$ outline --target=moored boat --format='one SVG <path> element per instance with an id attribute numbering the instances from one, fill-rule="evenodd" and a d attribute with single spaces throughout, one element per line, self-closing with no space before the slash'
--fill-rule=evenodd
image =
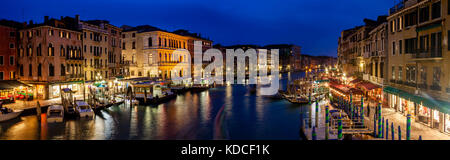
<path id="1" fill-rule="evenodd" d="M 4 109 L 5 111 L 1 111 L 0 114 L 0 122 L 8 121 L 9 120 L 16 118 L 22 113 L 22 110 L 18 110 L 14 111 L 9 109 Z M 1 109 L 3 110 L 3 108 Z"/>
<path id="2" fill-rule="evenodd" d="M 50 123 L 59 122 L 63 122 L 64 118 L 64 107 L 61 105 L 51 105 L 53 106 L 49 106 L 47 110 L 47 122 Z"/>

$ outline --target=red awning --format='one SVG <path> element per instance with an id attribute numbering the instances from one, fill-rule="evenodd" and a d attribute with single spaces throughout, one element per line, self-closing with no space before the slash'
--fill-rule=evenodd
<path id="1" fill-rule="evenodd" d="M 356 88 L 353 88 L 349 86 L 335 83 L 330 83 L 330 87 L 339 91 L 343 93 L 344 94 L 345 94 L 349 95 L 350 93 L 354 95 L 362 95 L 363 93 L 362 91 Z"/>
<path id="2" fill-rule="evenodd" d="M 380 88 L 382 87 L 375 84 L 368 82 L 362 82 L 358 84 L 357 83 L 357 87 L 361 88 L 367 91 L 368 91 L 375 89 Z"/>
<path id="3" fill-rule="evenodd" d="M 360 79 L 355 79 L 353 80 L 349 83 L 356 84 L 362 82 L 362 80 Z"/>

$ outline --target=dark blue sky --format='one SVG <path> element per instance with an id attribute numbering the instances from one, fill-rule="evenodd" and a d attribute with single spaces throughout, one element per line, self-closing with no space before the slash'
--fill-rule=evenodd
<path id="1" fill-rule="evenodd" d="M 302 53 L 313 55 L 325 55 L 336 56 L 337 50 L 337 41 L 341 30 L 347 29 L 363 23 L 363 18 L 376 19 L 377 15 L 387 14 L 389 8 L 394 5 L 394 0 L 275 0 L 271 1 L 257 0 L 164 0 L 157 1 L 153 0 L 79 0 L 75 1 L 61 0 L 50 0 L 46 1 L 34 0 L 5 0 L 0 7 L 0 19 L 8 19 L 20 21 L 32 20 L 36 22 L 42 22 L 45 15 L 56 18 L 63 16 L 73 16 L 79 14 L 82 20 L 99 19 L 109 20 L 113 24 L 119 26 L 126 24 L 133 26 L 147 24 L 171 31 L 178 29 L 184 29 L 200 33 L 205 37 L 209 37 L 217 43 L 225 45 L 242 44 L 255 44 L 260 45 L 284 43 L 294 44 L 302 46 Z"/>

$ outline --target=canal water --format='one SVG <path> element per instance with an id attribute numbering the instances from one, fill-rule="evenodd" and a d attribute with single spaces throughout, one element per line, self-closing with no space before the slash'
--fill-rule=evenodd
<path id="1" fill-rule="evenodd" d="M 244 140 L 300 140 L 300 115 L 307 115 L 308 106 L 301 106 L 292 104 L 285 100 L 276 100 L 250 93 L 248 86 L 238 85 L 233 85 L 212 89 L 198 93 L 186 93 L 169 102 L 155 106 L 143 106 L 131 107 L 125 104 L 111 107 L 102 111 L 93 118 L 87 119 L 66 120 L 62 123 L 47 123 L 43 121 L 39 122 L 36 116 L 25 116 L 6 122 L 0 123 L 0 139 L 16 140 L 45 140 L 49 139 L 64 140 L 91 140 L 130 139 L 163 140 L 167 139 L 174 140 L 202 140 L 221 139 Z M 285 89 L 288 80 L 303 77 L 305 73 L 290 73 L 281 75 L 280 87 Z"/>

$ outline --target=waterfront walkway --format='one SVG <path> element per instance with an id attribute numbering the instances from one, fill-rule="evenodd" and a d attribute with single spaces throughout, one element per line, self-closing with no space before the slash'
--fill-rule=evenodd
<path id="1" fill-rule="evenodd" d="M 17 99 L 15 103 L 8 104 L 4 104 L 3 107 L 6 107 L 15 110 L 22 110 L 33 109 L 37 107 L 37 103 L 38 101 L 41 107 L 46 106 L 54 105 L 57 104 L 61 104 L 61 98 L 53 98 L 55 99 L 42 100 L 24 101 L 18 100 Z M 84 96 L 80 95 L 75 95 L 74 97 L 78 100 L 82 100 Z"/>
<path id="2" fill-rule="evenodd" d="M 421 123 L 415 122 L 414 119 L 411 119 L 411 140 L 418 140 L 421 135 L 423 140 L 450 140 L 450 135 L 441 132 L 436 129 L 433 129 Z M 405 116 L 391 108 L 384 106 L 382 109 L 382 116 L 385 120 L 385 122 L 387 118 L 389 122 L 389 140 L 393 139 L 392 138 L 391 131 L 391 124 L 393 121 L 395 132 L 394 130 L 395 136 L 395 140 L 398 140 L 398 125 L 401 129 L 402 140 L 406 140 L 406 124 L 407 120 Z M 370 116 L 365 118 L 367 124 L 368 122 L 368 126 L 373 132 L 374 123 L 373 121 L 375 112 L 375 108 L 376 104 L 375 102 L 370 102 Z M 367 112 L 367 108 L 365 108 L 365 112 Z M 385 131 L 386 129 L 386 123 L 385 125 Z M 364 105 L 367 107 L 367 104 Z"/>

